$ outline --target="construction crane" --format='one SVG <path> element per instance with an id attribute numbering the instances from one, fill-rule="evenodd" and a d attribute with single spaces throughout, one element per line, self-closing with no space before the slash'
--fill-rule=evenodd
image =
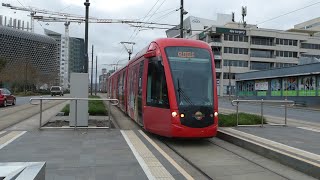
<path id="1" fill-rule="evenodd" d="M 2 6 L 5 7 L 9 8 L 13 10 L 16 10 L 30 12 L 31 22 L 31 32 L 34 32 L 34 16 L 37 14 L 47 14 L 51 16 L 66 17 L 80 18 L 84 18 L 84 17 L 79 15 L 66 13 L 52 11 L 44 9 L 41 9 L 29 6 L 25 7 L 14 6 L 10 4 L 6 3 L 2 3 Z"/>

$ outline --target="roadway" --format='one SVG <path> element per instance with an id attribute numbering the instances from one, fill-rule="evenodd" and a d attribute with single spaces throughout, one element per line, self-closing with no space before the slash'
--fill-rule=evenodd
<path id="1" fill-rule="evenodd" d="M 288 118 L 303 121 L 314 123 L 320 123 L 320 119 L 318 117 L 320 114 L 320 108 L 319 110 L 303 108 L 303 107 L 299 108 L 293 107 L 295 108 L 289 107 L 287 113 L 288 111 L 287 116 Z M 284 106 L 278 105 L 264 105 L 263 112 L 264 115 L 277 117 L 284 118 L 285 113 Z M 261 110 L 261 108 L 260 104 L 246 103 L 242 103 L 240 104 L 239 105 L 239 112 L 257 113 L 260 114 Z M 219 109 L 230 109 L 234 110 L 237 109 L 233 106 L 232 106 L 230 101 L 226 98 L 219 97 Z"/>
<path id="2" fill-rule="evenodd" d="M 29 103 L 30 98 L 34 98 L 39 97 L 41 96 L 23 96 L 19 97 L 16 97 L 16 104 L 17 106 L 27 104 Z M 45 95 L 42 97 L 50 97 L 50 95 Z"/>
<path id="3" fill-rule="evenodd" d="M 34 98 L 39 97 L 41 96 L 21 96 L 17 97 L 16 98 L 16 105 L 14 106 L 9 105 L 6 107 L 0 107 L 0 111 L 2 109 L 6 109 L 11 108 L 17 106 L 26 105 L 24 104 L 29 104 L 29 102 L 30 98 Z M 52 97 L 49 95 L 45 95 L 43 96 L 41 97 Z"/>

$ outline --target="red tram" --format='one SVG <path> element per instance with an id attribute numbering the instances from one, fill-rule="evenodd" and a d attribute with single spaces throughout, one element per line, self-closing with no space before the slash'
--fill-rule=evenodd
<path id="1" fill-rule="evenodd" d="M 141 51 L 124 67 L 118 70 L 109 77 L 108 84 L 109 91 L 111 98 L 115 98 L 119 99 L 119 105 L 120 109 L 129 115 L 136 122 L 149 132 L 163 136 L 172 137 L 203 138 L 216 136 L 218 124 L 218 104 L 214 58 L 211 48 L 207 43 L 201 41 L 173 38 L 162 38 L 154 41 L 148 46 Z"/>

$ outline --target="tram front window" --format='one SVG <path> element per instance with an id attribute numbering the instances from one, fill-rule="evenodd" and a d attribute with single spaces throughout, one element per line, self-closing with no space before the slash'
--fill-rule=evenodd
<path id="1" fill-rule="evenodd" d="M 213 98 L 212 71 L 211 57 L 209 51 L 205 49 L 200 48 L 188 47 L 166 47 L 165 51 L 170 64 L 172 75 L 174 81 L 177 99 L 179 106 L 186 106 L 190 105 L 199 106 L 212 106 L 213 102 Z"/>

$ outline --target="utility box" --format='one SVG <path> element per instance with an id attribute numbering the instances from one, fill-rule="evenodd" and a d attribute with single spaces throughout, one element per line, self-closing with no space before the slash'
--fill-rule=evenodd
<path id="1" fill-rule="evenodd" d="M 71 98 L 88 98 L 88 91 L 89 77 L 88 73 L 71 73 L 70 81 L 71 89 L 70 87 L 70 92 Z M 88 110 L 88 101 L 82 100 L 78 100 L 77 103 L 77 126 L 86 127 L 88 126 L 88 121 L 89 117 Z M 76 108 L 76 103 L 73 99 L 71 102 L 70 100 L 70 108 L 69 119 L 70 121 L 69 126 L 75 126 L 75 121 L 76 117 L 75 114 Z"/>

